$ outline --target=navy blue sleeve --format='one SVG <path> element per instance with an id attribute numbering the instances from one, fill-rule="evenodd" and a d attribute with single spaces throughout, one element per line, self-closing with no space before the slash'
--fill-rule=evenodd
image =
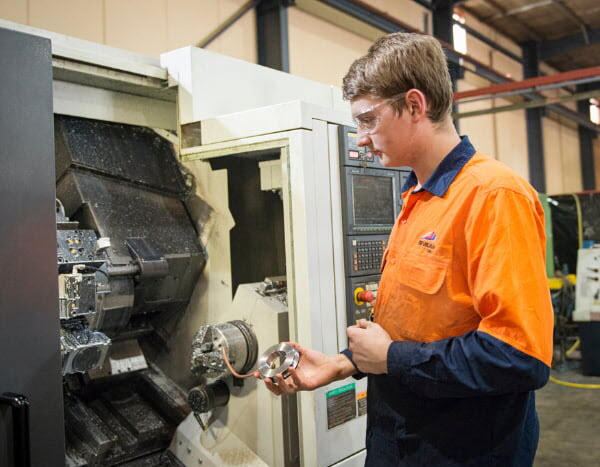
<path id="1" fill-rule="evenodd" d="M 463 335 L 429 343 L 396 341 L 390 345 L 387 356 L 388 374 L 397 377 L 412 391 L 425 397 L 434 398 L 468 397 L 480 395 L 495 395 L 531 391 L 541 387 L 548 381 L 550 368 L 539 360 L 524 353 L 485 332 L 472 331 Z"/>
<path id="2" fill-rule="evenodd" d="M 356 370 L 357 373 L 353 375 L 354 380 L 355 379 L 361 379 L 368 375 L 367 374 L 360 371 L 357 366 L 353 360 L 353 358 L 352 354 L 349 349 L 344 349 L 341 353 L 347 357 L 350 361 Z"/>

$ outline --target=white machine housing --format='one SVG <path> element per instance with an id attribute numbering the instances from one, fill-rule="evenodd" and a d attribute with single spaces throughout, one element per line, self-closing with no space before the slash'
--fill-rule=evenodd
<path id="1" fill-rule="evenodd" d="M 230 246 L 225 239 L 231 226 L 227 221 L 228 188 L 225 170 L 211 170 L 210 161 L 230 157 L 249 157 L 271 151 L 278 153 L 276 160 L 260 163 L 262 188 L 270 190 L 277 189 L 281 192 L 285 233 L 285 259 L 288 290 L 289 339 L 331 356 L 347 347 L 342 208 L 338 146 L 338 126 L 351 124 L 349 106 L 341 101 L 339 90 L 273 70 L 191 48 L 185 48 L 161 56 L 161 62 L 178 81 L 179 123 L 183 125 L 200 120 L 201 145 L 181 148 L 182 161 L 204 187 L 211 187 L 201 195 L 222 215 L 208 241 L 207 250 L 220 253 L 209 258 L 208 296 L 209 300 L 208 312 L 221 309 L 230 298 Z M 339 392 L 353 391 L 354 402 L 365 401 L 366 381 L 349 378 L 316 390 L 298 394 L 298 423 L 301 466 L 363 465 L 366 416 L 358 415 L 351 420 L 329 429 L 327 402 Z M 211 113 L 204 105 L 210 100 L 202 97 L 207 92 L 233 103 L 238 102 L 245 110 L 211 118 L 202 118 Z M 293 96 L 303 99 L 255 108 L 250 107 Z M 263 430 L 268 422 L 261 417 L 256 423 L 256 430 Z M 276 343 L 259 341 L 259 352 Z M 223 320 L 219 314 L 208 320 Z M 207 80 L 215 86 L 207 87 Z"/>

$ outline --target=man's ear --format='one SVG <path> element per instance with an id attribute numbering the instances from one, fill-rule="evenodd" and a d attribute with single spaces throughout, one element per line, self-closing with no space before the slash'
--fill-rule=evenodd
<path id="1" fill-rule="evenodd" d="M 407 92 L 405 99 L 406 107 L 408 112 L 413 119 L 419 119 L 426 115 L 427 111 L 427 100 L 424 94 L 420 90 L 416 89 L 412 89 Z"/>

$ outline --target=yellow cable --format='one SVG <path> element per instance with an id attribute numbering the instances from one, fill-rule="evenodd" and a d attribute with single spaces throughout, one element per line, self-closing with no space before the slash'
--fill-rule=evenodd
<path id="1" fill-rule="evenodd" d="M 600 389 L 600 384 L 586 384 L 572 383 L 559 380 L 552 377 L 548 378 L 553 382 L 560 385 L 577 388 L 590 389 Z"/>
<path id="2" fill-rule="evenodd" d="M 566 356 L 569 356 L 579 347 L 580 343 L 580 339 L 577 339 L 575 343 L 565 352 Z"/>
<path id="3" fill-rule="evenodd" d="M 578 243 L 580 250 L 583 246 L 583 237 L 582 218 L 582 214 L 580 202 L 578 196 L 575 194 L 571 194 L 575 200 L 577 216 L 578 232 Z"/>

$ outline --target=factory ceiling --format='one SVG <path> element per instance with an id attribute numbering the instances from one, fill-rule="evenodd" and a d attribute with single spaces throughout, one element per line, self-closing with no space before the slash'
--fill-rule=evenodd
<path id="1" fill-rule="evenodd" d="M 484 23 L 501 32 L 518 43 L 533 41 L 539 43 L 539 59 L 560 71 L 566 71 L 600 65 L 600 0 L 464 0 L 457 2 L 456 6 L 471 14 Z"/>

